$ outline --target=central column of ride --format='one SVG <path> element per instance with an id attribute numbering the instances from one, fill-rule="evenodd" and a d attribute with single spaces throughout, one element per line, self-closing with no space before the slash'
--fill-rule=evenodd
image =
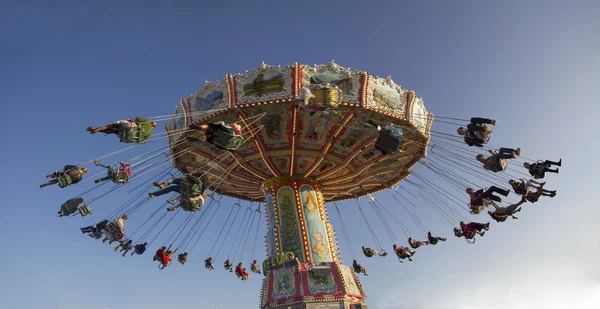
<path id="1" fill-rule="evenodd" d="M 265 276 L 262 289 L 261 308 L 323 308 L 350 309 L 367 308 L 362 302 L 364 293 L 351 268 L 341 264 L 335 233 L 329 222 L 322 193 L 317 182 L 312 179 L 296 176 L 270 178 L 262 183 L 262 189 L 265 195 L 267 228 L 266 241 L 267 258 L 263 263 L 263 272 Z"/>

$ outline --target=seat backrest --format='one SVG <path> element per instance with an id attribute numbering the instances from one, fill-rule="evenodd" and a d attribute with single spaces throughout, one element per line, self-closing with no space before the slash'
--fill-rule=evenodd
<path id="1" fill-rule="evenodd" d="M 58 177 L 58 181 L 59 187 L 63 188 L 68 186 L 72 184 L 72 179 L 69 174 L 64 173 Z"/>
<path id="2" fill-rule="evenodd" d="M 192 201 L 185 199 L 181 199 L 180 202 L 181 208 L 185 210 L 186 211 L 193 212 L 201 210 L 201 209 L 204 203 L 202 199 Z"/>
<path id="3" fill-rule="evenodd" d="M 212 142 L 218 147 L 222 149 L 233 151 L 237 150 L 244 142 L 244 137 L 240 136 L 220 129 L 213 133 Z"/>
<path id="4" fill-rule="evenodd" d="M 185 175 L 183 179 L 180 183 L 179 187 L 182 195 L 188 197 L 193 196 L 197 196 L 203 193 L 204 191 L 204 185 L 202 181 L 200 180 L 197 182 Z"/>
<path id="5" fill-rule="evenodd" d="M 315 103 L 321 103 L 325 105 L 325 106 L 334 107 L 339 104 L 340 95 L 340 90 L 336 88 L 325 88 L 321 89 L 317 89 L 312 91 L 314 98 L 311 99 L 312 102 L 314 100 Z"/>
<path id="6" fill-rule="evenodd" d="M 508 162 L 508 160 L 506 159 L 497 159 L 496 164 L 494 170 L 496 172 L 503 171 L 507 168 Z"/>
<path id="7" fill-rule="evenodd" d="M 91 207 L 87 204 L 82 204 L 78 209 L 78 210 L 82 217 L 84 217 L 91 214 L 92 212 Z"/>
<path id="8" fill-rule="evenodd" d="M 123 125 L 119 126 L 119 132 L 118 134 L 121 139 L 126 142 L 138 142 L 140 141 L 140 137 L 143 136 L 143 130 L 142 128 L 138 126 L 134 127 L 128 126 L 121 126 Z"/>

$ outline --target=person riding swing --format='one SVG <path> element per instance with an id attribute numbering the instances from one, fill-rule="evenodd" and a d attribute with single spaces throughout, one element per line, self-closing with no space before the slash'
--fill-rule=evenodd
<path id="1" fill-rule="evenodd" d="M 342 91 L 339 87 L 330 83 L 319 83 L 315 80 L 312 80 L 313 84 L 300 89 L 301 96 L 297 97 L 298 105 L 300 107 L 305 108 L 309 111 L 309 115 L 312 116 L 316 113 L 319 112 L 326 115 L 330 113 L 334 114 L 338 113 L 335 110 L 337 107 L 343 96 Z"/>
<path id="2" fill-rule="evenodd" d="M 78 212 L 84 217 L 91 214 L 91 207 L 86 204 L 80 205 L 84 202 L 84 198 L 78 197 L 76 198 L 72 198 L 63 203 L 58 213 L 60 217 L 68 216 Z"/>
<path id="3" fill-rule="evenodd" d="M 187 211 L 192 212 L 199 211 L 203 206 L 207 196 L 204 192 L 206 180 L 205 178 L 198 178 L 190 174 L 186 174 L 181 178 L 171 178 L 163 183 L 154 182 L 153 185 L 161 189 L 158 191 L 149 193 L 149 197 L 152 198 L 172 192 L 180 193 L 179 203 L 175 206 L 167 208 L 168 211 L 173 211 L 180 207 Z M 174 204 L 178 203 L 175 201 L 169 201 L 170 203 Z"/>
<path id="4" fill-rule="evenodd" d="M 510 206 L 503 207 L 499 207 L 494 205 L 495 209 L 494 211 L 488 211 L 488 214 L 497 222 L 504 222 L 506 221 L 508 217 L 512 217 L 514 219 L 519 219 L 514 215 L 522 210 L 519 206 L 526 202 L 526 198 L 522 196 L 522 198 L 518 203 L 509 205 Z"/>
<path id="5" fill-rule="evenodd" d="M 58 170 L 53 173 L 45 176 L 47 178 L 54 178 L 46 183 L 40 185 L 40 189 L 41 188 L 52 185 L 58 184 L 60 188 L 64 188 L 69 186 L 80 182 L 83 178 L 83 174 L 87 173 L 87 168 L 84 167 L 80 168 L 75 165 L 66 165 L 62 170 Z"/>
<path id="6" fill-rule="evenodd" d="M 467 188 L 466 191 L 470 198 L 470 204 L 469 202 L 470 209 L 471 214 L 478 214 L 482 212 L 485 207 L 496 202 L 501 203 L 502 199 L 493 193 L 497 193 L 507 197 L 509 195 L 509 191 L 495 186 L 490 187 L 485 189 L 481 189 L 475 192 L 472 188 Z"/>
<path id="7" fill-rule="evenodd" d="M 194 124 L 189 126 L 190 129 L 199 131 L 204 135 L 203 139 L 193 136 L 187 136 L 186 139 L 192 142 L 200 142 L 205 141 L 212 144 L 221 149 L 231 151 L 235 151 L 244 143 L 244 139 L 241 133 L 242 128 L 237 122 L 227 126 L 222 120 L 221 122 L 211 123 L 198 125 Z"/>
<path id="8" fill-rule="evenodd" d="M 109 220 L 106 219 L 99 222 L 94 225 L 89 226 L 81 228 L 80 227 L 81 232 L 85 234 L 89 234 L 89 236 L 95 239 L 99 239 L 102 238 L 104 232 L 103 231 L 107 228 L 108 224 L 110 224 Z"/>
<path id="9" fill-rule="evenodd" d="M 115 252 L 121 248 L 120 252 L 124 252 L 122 254 L 123 257 L 125 257 L 126 253 L 134 248 L 133 242 L 134 241 L 130 239 L 128 240 L 123 239 L 114 249 Z"/>
<path id="10" fill-rule="evenodd" d="M 437 236 L 433 236 L 430 230 L 427 235 L 428 239 L 430 245 L 436 245 L 438 242 L 439 241 L 445 242 L 448 239 L 441 237 Z"/>
<path id="11" fill-rule="evenodd" d="M 231 271 L 229 272 L 233 272 L 233 265 L 230 260 L 231 259 L 227 259 L 224 263 L 224 267 L 225 269 Z"/>
<path id="12" fill-rule="evenodd" d="M 387 125 L 384 129 L 372 120 L 370 118 L 364 126 L 376 128 L 378 132 L 378 136 L 375 143 L 374 148 L 380 151 L 383 155 L 387 155 L 392 154 L 402 149 L 402 145 L 404 141 L 404 134 L 402 128 L 399 127 L 391 123 Z"/>
<path id="13" fill-rule="evenodd" d="M 120 184 L 126 184 L 129 180 L 130 175 L 131 177 L 131 168 L 129 164 L 122 162 L 116 164 L 110 165 L 104 164 L 94 159 L 94 165 L 103 167 L 107 169 L 107 176 L 95 180 L 95 183 L 99 183 L 105 181 L 111 180 L 113 183 Z"/>
<path id="14" fill-rule="evenodd" d="M 248 280 L 250 277 L 251 276 L 247 273 L 246 268 L 243 268 L 243 263 L 241 262 L 236 266 L 235 271 L 236 276 L 242 280 Z"/>
<path id="15" fill-rule="evenodd" d="M 454 228 L 454 232 L 455 236 L 459 238 L 463 237 L 467 240 L 472 240 L 477 235 L 484 236 L 485 231 L 489 230 L 489 222 L 485 224 L 474 222 L 470 222 L 469 224 L 465 224 L 462 220 L 460 223 L 460 228 Z"/>
<path id="16" fill-rule="evenodd" d="M 188 253 L 186 252 L 183 253 L 178 255 L 178 262 L 182 264 L 183 266 L 187 261 L 187 257 Z"/>
<path id="17" fill-rule="evenodd" d="M 352 266 L 355 273 L 359 274 L 362 273 L 365 275 L 363 276 L 368 276 L 368 274 L 366 268 L 358 263 L 354 258 Z"/>
<path id="18" fill-rule="evenodd" d="M 131 254 L 132 257 L 135 254 L 141 255 L 146 251 L 148 243 L 147 242 L 143 242 L 145 243 L 135 245 L 132 253 Z M 123 254 L 127 253 L 127 251 L 126 250 Z"/>
<path id="19" fill-rule="evenodd" d="M 402 246 L 398 246 L 394 243 L 393 248 L 393 249 L 397 256 L 400 263 L 403 263 L 402 260 L 407 259 L 410 261 L 412 261 L 411 257 L 416 253 L 415 251 L 411 251 L 411 249 L 407 247 Z"/>
<path id="20" fill-rule="evenodd" d="M 527 169 L 531 176 L 532 176 L 536 179 L 542 179 L 546 177 L 546 172 L 559 173 L 559 168 L 552 169 L 551 166 L 555 166 L 562 167 L 562 158 L 557 162 L 548 160 L 542 161 L 544 160 L 539 160 L 535 163 L 531 163 L 527 162 L 523 163 L 523 166 Z"/>
<path id="21" fill-rule="evenodd" d="M 213 271 L 211 270 L 215 270 L 213 263 L 213 259 L 214 258 L 211 257 L 207 258 L 204 262 L 206 270 L 207 269 Z"/>
<path id="22" fill-rule="evenodd" d="M 257 260 L 253 260 L 252 264 L 251 265 L 251 271 L 255 273 L 259 274 L 261 273 L 259 264 L 258 264 Z"/>
<path id="23" fill-rule="evenodd" d="M 374 250 L 370 248 L 363 246 L 362 245 L 362 250 L 365 256 L 370 258 L 371 257 L 375 256 L 373 255 L 378 255 L 382 257 L 384 257 L 388 254 L 387 253 L 386 251 L 382 249 L 378 250 Z"/>
<path id="24" fill-rule="evenodd" d="M 104 243 L 108 241 L 110 245 L 115 241 L 119 241 L 123 239 L 124 235 L 124 224 L 128 219 L 128 215 L 124 215 L 116 218 L 112 222 L 108 223 L 103 231 L 105 237 L 102 242 Z"/>
<path id="25" fill-rule="evenodd" d="M 485 118 L 474 117 L 470 119 L 470 122 L 465 129 L 465 127 L 460 127 L 457 129 L 457 133 L 462 136 L 464 136 L 464 140 L 467 145 L 472 146 L 483 147 L 483 145 L 488 143 L 491 137 L 492 131 L 486 124 L 496 125 L 498 121 L 494 120 Z"/>
<path id="26" fill-rule="evenodd" d="M 159 269 L 163 269 L 169 266 L 169 265 L 171 261 L 171 256 L 174 252 L 168 251 L 166 246 L 162 246 L 155 254 L 153 258 L 153 261 L 159 261 Z"/>
<path id="27" fill-rule="evenodd" d="M 520 148 L 515 149 L 507 148 L 501 148 L 497 151 L 488 150 L 492 155 L 488 157 L 480 154 L 476 156 L 476 160 L 483 163 L 483 168 L 490 171 L 495 172 L 499 172 L 504 171 L 507 167 L 508 163 L 508 159 L 513 159 L 520 155 Z"/>
<path id="28" fill-rule="evenodd" d="M 414 249 L 420 248 L 419 247 L 424 245 L 428 245 L 430 243 L 427 241 L 421 241 L 415 240 L 411 237 L 409 237 L 408 240 L 409 245 Z"/>
<path id="29" fill-rule="evenodd" d="M 121 142 L 126 143 L 140 143 L 151 137 L 153 129 L 156 128 L 157 123 L 146 118 L 139 116 L 134 119 L 121 120 L 97 128 L 93 127 L 88 127 L 87 130 L 92 134 L 99 132 L 118 135 Z"/>

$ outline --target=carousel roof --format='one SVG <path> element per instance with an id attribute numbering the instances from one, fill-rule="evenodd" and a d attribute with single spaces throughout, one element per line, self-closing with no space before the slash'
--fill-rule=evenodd
<path id="1" fill-rule="evenodd" d="M 318 183 L 326 201 L 335 201 L 358 197 L 391 187 L 409 175 L 411 168 L 426 155 L 433 115 L 429 113 L 414 92 L 403 89 L 389 78 L 376 78 L 365 72 L 353 71 L 332 62 L 326 65 L 307 66 L 297 63 L 291 66 L 275 67 L 263 64 L 257 69 L 241 74 L 229 74 L 220 81 L 207 83 L 193 95 L 182 98 L 173 120 L 166 125 L 175 167 L 184 172 L 201 170 L 208 173 L 211 180 L 207 187 L 218 193 L 246 200 L 264 201 L 261 185 L 267 180 L 275 177 L 290 176 L 308 178 Z M 242 125 L 246 141 L 235 153 L 221 150 L 208 143 L 187 142 L 185 128 L 192 123 L 198 124 L 217 121 L 236 122 Z M 342 94 L 337 110 L 328 114 L 317 113 L 310 115 L 308 110 L 298 107 L 296 98 L 300 95 L 300 88 L 312 84 L 329 83 L 337 86 Z M 373 147 L 379 132 L 366 124 L 368 119 L 382 126 L 391 123 L 403 129 L 404 141 L 401 151 L 386 156 Z"/>

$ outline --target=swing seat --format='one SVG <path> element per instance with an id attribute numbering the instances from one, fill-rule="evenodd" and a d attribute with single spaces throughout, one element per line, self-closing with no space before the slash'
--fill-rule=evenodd
<path id="1" fill-rule="evenodd" d="M 108 175 L 111 180 L 115 183 L 120 184 L 124 184 L 128 182 L 128 179 L 131 174 L 131 169 L 129 165 L 123 162 L 119 162 L 121 163 L 116 163 L 110 166 L 108 170 Z"/>
<path id="2" fill-rule="evenodd" d="M 495 163 L 493 167 L 493 172 L 500 172 L 506 170 L 506 169 L 508 165 L 508 160 L 506 159 L 496 159 L 494 163 Z"/>
<path id="3" fill-rule="evenodd" d="M 476 215 L 481 213 L 485 208 L 485 206 L 470 206 L 470 210 L 472 214 Z"/>
<path id="4" fill-rule="evenodd" d="M 78 210 L 81 216 L 84 217 L 91 214 L 92 212 L 92 211 L 91 207 L 87 204 L 84 204 L 79 207 L 78 206 Z"/>
<path id="5" fill-rule="evenodd" d="M 546 165 L 544 161 L 542 160 L 538 160 L 535 165 L 533 169 L 534 179 L 541 179 L 545 178 L 546 169 L 549 168 L 551 167 L 547 165 Z"/>
<path id="6" fill-rule="evenodd" d="M 68 203 L 64 203 L 63 205 L 62 203 L 60 210 L 60 214 L 64 216 L 68 216 L 78 211 L 77 210 L 77 209 L 72 209 Z"/>
<path id="7" fill-rule="evenodd" d="M 244 141 L 243 137 L 239 135 L 235 135 L 232 129 L 227 128 L 219 127 L 213 134 L 211 141 L 217 147 L 224 150 L 235 151 L 242 145 Z"/>
<path id="8" fill-rule="evenodd" d="M 118 135 L 123 142 L 128 143 L 140 143 L 140 141 L 141 137 L 145 134 L 143 129 L 142 127 L 138 125 L 135 127 L 128 127 L 121 125 L 119 127 Z"/>
<path id="9" fill-rule="evenodd" d="M 474 135 L 471 137 L 477 139 L 477 143 L 475 144 L 479 144 L 483 145 L 488 144 L 492 136 L 492 130 L 488 127 L 485 124 L 484 126 L 489 130 L 485 132 L 482 132 L 486 134 L 485 138 L 481 136 L 481 132 L 474 132 Z M 466 143 L 469 139 L 469 137 L 467 136 L 465 136 L 465 141 Z"/>
<path id="10" fill-rule="evenodd" d="M 64 188 L 71 185 L 72 184 L 72 180 L 70 176 L 64 172 L 59 172 L 62 174 L 57 178 L 58 180 L 58 184 L 60 188 Z"/>
<path id="11" fill-rule="evenodd" d="M 342 96 L 341 90 L 337 87 L 323 87 L 323 88 L 312 90 L 313 97 L 310 99 L 310 103 L 314 104 L 318 103 L 322 103 L 324 107 L 333 108 L 337 107 L 339 103 Z"/>
<path id="12" fill-rule="evenodd" d="M 384 257 L 388 255 L 387 251 L 383 250 L 385 249 L 380 249 L 379 255 L 382 257 Z"/>
<path id="13" fill-rule="evenodd" d="M 106 228 L 106 231 L 110 233 L 111 237 L 111 242 L 115 241 L 119 241 L 123 239 L 124 235 L 116 225 L 112 222 L 108 224 Z"/>
<path id="14" fill-rule="evenodd" d="M 204 201 L 202 200 L 198 200 L 192 201 L 188 199 L 190 198 L 183 195 L 182 195 L 180 199 L 180 203 L 181 207 L 184 211 L 193 212 L 199 211 L 203 207 Z"/>
<path id="15" fill-rule="evenodd" d="M 179 186 L 182 195 L 187 196 L 196 196 L 201 195 L 204 191 L 204 185 L 202 181 L 202 180 L 196 178 L 190 175 L 185 175 Z"/>
<path id="16" fill-rule="evenodd" d="M 393 153 L 399 150 L 401 145 L 401 141 L 395 136 L 390 132 L 380 131 L 377 139 L 375 143 L 375 149 L 379 150 L 385 155 Z"/>

